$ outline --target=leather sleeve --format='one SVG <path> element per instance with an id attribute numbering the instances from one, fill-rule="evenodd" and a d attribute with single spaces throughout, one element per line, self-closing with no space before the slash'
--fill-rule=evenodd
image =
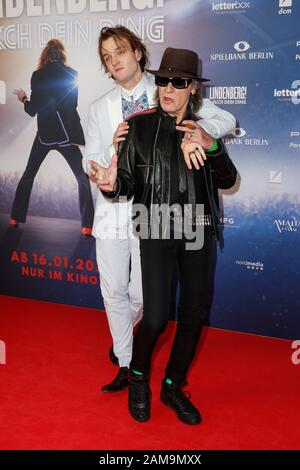
<path id="1" fill-rule="evenodd" d="M 224 144 L 221 140 L 218 140 L 218 147 L 215 152 L 207 154 L 207 158 L 209 159 L 211 169 L 213 173 L 213 177 L 214 183 L 218 188 L 223 189 L 228 189 L 232 187 L 235 183 L 237 175 L 237 171 L 235 166 L 229 156 L 227 152 L 226 148 Z"/>
<path id="2" fill-rule="evenodd" d="M 134 195 L 135 181 L 135 150 L 133 134 L 134 134 L 133 124 L 134 123 L 130 122 L 129 127 L 129 131 L 127 135 L 126 140 L 120 143 L 118 153 L 118 165 L 117 186 L 117 190 L 114 192 L 106 192 L 102 191 L 102 194 L 106 197 L 110 199 L 116 199 L 121 196 L 126 197 L 129 199 Z"/>
<path id="3" fill-rule="evenodd" d="M 126 140 L 122 142 L 119 148 L 118 155 L 118 182 L 119 186 L 118 188 L 119 196 L 125 196 L 129 199 L 134 195 L 135 179 L 135 168 L 136 152 L 134 142 L 134 126 L 133 122 L 129 122 L 129 131 Z"/>

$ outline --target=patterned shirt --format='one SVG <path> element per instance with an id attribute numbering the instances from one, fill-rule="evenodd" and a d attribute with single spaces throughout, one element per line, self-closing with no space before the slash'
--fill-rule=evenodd
<path id="1" fill-rule="evenodd" d="M 146 92 L 144 92 L 138 99 L 134 100 L 132 96 L 132 98 L 130 102 L 122 96 L 122 109 L 123 119 L 126 120 L 129 116 L 138 112 L 140 112 L 149 108 L 149 103 L 148 98 Z"/>

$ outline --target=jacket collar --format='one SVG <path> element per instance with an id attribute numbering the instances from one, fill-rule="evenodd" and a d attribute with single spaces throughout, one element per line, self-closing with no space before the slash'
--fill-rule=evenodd
<path id="1" fill-rule="evenodd" d="M 128 101 L 135 100 L 137 100 L 143 93 L 147 92 L 147 83 L 146 78 L 143 74 L 142 78 L 136 86 L 131 90 L 127 90 L 124 88 L 120 86 L 121 93 L 122 97 Z"/>
<path id="2" fill-rule="evenodd" d="M 157 107 L 159 115 L 160 118 L 161 116 L 162 121 L 162 125 L 168 127 L 174 127 L 175 129 L 176 123 L 176 117 L 172 116 L 162 109 L 160 103 Z M 194 116 L 191 111 L 190 106 L 186 109 L 183 119 L 179 124 L 180 125 L 181 124 L 183 120 L 196 120 Z"/>
<path id="3" fill-rule="evenodd" d="M 111 125 L 112 129 L 116 129 L 119 124 L 123 121 L 121 102 L 121 86 L 116 85 L 114 89 L 110 92 L 107 99 L 108 101 L 108 110 L 109 118 Z M 145 73 L 142 80 L 145 86 L 145 87 L 149 102 L 149 106 L 150 108 L 155 106 L 153 99 L 155 94 L 156 88 L 153 77 Z"/>

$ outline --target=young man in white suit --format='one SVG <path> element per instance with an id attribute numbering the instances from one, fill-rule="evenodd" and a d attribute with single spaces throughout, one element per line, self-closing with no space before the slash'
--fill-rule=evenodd
<path id="1" fill-rule="evenodd" d="M 93 234 L 96 239 L 96 253 L 100 276 L 101 289 L 114 348 L 110 352 L 111 360 L 115 359 L 119 366 L 118 374 L 112 382 L 102 387 L 102 392 L 115 392 L 126 388 L 128 384 L 128 368 L 131 360 L 133 333 L 133 327 L 141 319 L 143 307 L 139 241 L 132 233 L 131 218 L 132 201 L 126 202 L 114 202 L 105 198 L 99 190 L 96 203 Z M 132 114 L 155 106 L 154 99 L 156 88 L 153 78 L 143 72 L 148 60 L 148 53 L 140 38 L 123 26 L 102 28 L 99 39 L 99 55 L 106 72 L 114 79 L 116 86 L 102 97 L 91 104 L 90 108 L 85 153 L 83 160 L 84 171 L 89 174 L 92 180 L 94 176 L 88 161 L 93 160 L 105 167 L 110 167 L 112 155 L 117 152 L 119 143 L 126 138 L 128 127 L 126 120 Z M 229 113 L 220 109 L 205 98 L 198 112 L 200 125 L 213 137 L 218 138 L 230 133 L 235 127 L 235 118 Z"/>

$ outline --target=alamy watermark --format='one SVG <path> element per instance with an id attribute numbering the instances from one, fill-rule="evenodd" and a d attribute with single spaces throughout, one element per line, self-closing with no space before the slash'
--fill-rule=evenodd
<path id="1" fill-rule="evenodd" d="M 95 228 L 96 236 L 101 238 L 114 239 L 134 238 L 147 239 L 184 239 L 186 243 L 186 250 L 199 250 L 203 247 L 204 241 L 205 226 L 211 225 L 212 219 L 210 215 L 205 214 L 204 209 L 204 204 L 174 204 L 170 205 L 166 204 L 152 204 L 149 209 L 143 204 L 136 203 L 124 205 L 127 201 L 127 197 L 120 197 L 117 204 L 111 202 L 98 205 L 95 216 Z M 132 233 L 125 233 L 117 229 L 113 231 L 112 227 L 124 227 L 130 215 L 132 219 Z"/>

